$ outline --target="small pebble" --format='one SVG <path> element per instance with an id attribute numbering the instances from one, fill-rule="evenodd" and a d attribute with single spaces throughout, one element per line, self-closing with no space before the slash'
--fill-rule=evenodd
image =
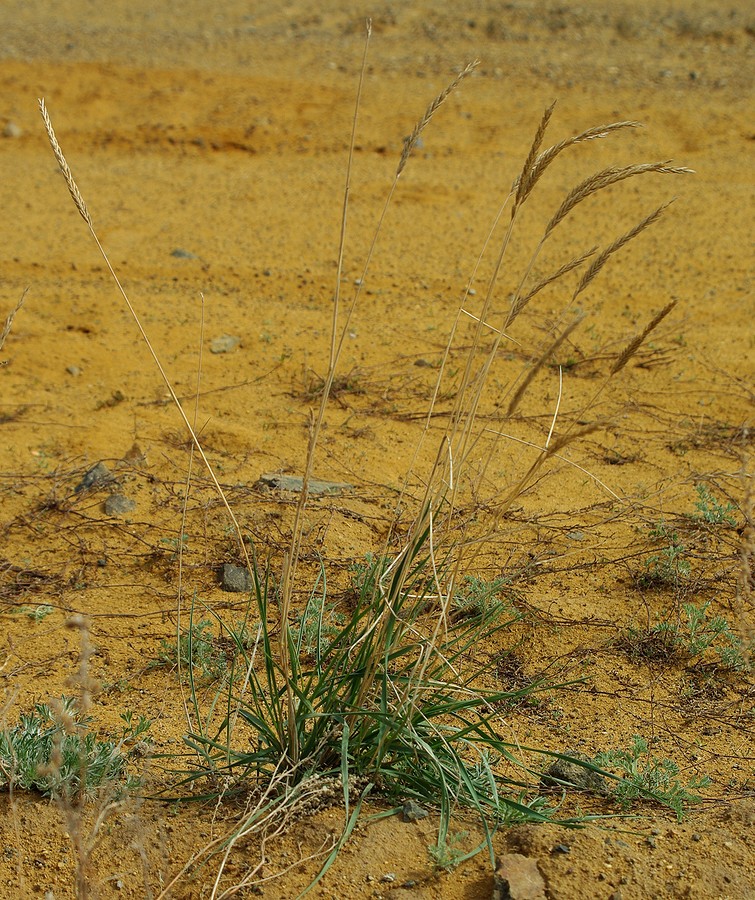
<path id="1" fill-rule="evenodd" d="M 70 365 L 66 367 L 66 372 L 72 376 L 76 377 L 81 375 L 81 370 L 79 366 L 74 365 Z"/>
<path id="2" fill-rule="evenodd" d="M 119 516 L 124 515 L 132 511 L 136 508 L 136 503 L 122 494 L 116 493 L 107 498 L 104 504 L 104 509 L 107 515 L 112 516 Z"/>
<path id="3" fill-rule="evenodd" d="M 74 489 L 74 493 L 79 493 L 90 488 L 100 486 L 108 483 L 113 480 L 110 472 L 108 468 L 104 463 L 100 461 L 92 467 L 85 473 L 80 482 Z"/>
<path id="4" fill-rule="evenodd" d="M 180 248 L 176 248 L 171 252 L 171 256 L 181 259 L 197 259 L 196 255 L 190 252 Z"/>
<path id="5" fill-rule="evenodd" d="M 21 137 L 23 133 L 22 129 L 15 122 L 9 121 L 5 126 L 3 130 L 3 137 L 8 138 L 16 139 Z"/>
<path id="6" fill-rule="evenodd" d="M 214 354 L 219 354 L 231 352 L 233 350 L 239 345 L 241 340 L 238 336 L 228 335 L 223 335 L 213 339 L 210 343 L 210 352 Z"/>
<path id="7" fill-rule="evenodd" d="M 429 815 L 428 810 L 421 806 L 413 800 L 409 799 L 403 804 L 402 813 L 403 821 L 408 822 L 414 822 L 425 818 Z"/>
<path id="8" fill-rule="evenodd" d="M 245 593 L 250 591 L 253 585 L 251 576 L 246 567 L 226 563 L 223 565 L 221 573 L 221 583 L 224 590 L 231 592 Z"/>

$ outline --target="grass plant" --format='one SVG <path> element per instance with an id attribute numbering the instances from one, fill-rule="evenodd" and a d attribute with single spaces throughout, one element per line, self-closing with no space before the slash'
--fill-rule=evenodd
<path id="1" fill-rule="evenodd" d="M 476 266 L 454 322 L 429 411 L 386 541 L 362 580 L 358 602 L 352 610 L 336 610 L 327 594 L 327 563 L 304 611 L 297 613 L 294 597 L 304 545 L 304 514 L 321 431 L 338 377 L 340 356 L 393 196 L 421 135 L 445 100 L 476 67 L 471 63 L 431 102 L 405 142 L 353 297 L 345 306 L 340 298 L 355 132 L 365 63 L 363 59 L 347 167 L 327 373 L 318 388 L 319 404 L 312 415 L 303 482 L 279 579 L 248 551 L 238 522 L 186 411 L 182 406 L 132 304 L 113 269 L 55 135 L 44 101 L 39 103 L 48 136 L 71 195 L 135 321 L 232 522 L 253 585 L 243 625 L 216 617 L 238 663 L 235 676 L 223 679 L 213 697 L 202 701 L 192 679 L 187 707 L 187 757 L 173 788 L 217 799 L 229 793 L 246 798 L 246 809 L 231 832 L 207 845 L 204 853 L 220 853 L 211 896 L 223 896 L 256 884 L 259 866 L 231 877 L 225 871 L 233 850 L 252 835 L 273 836 L 299 811 L 342 798 L 344 827 L 324 857 L 322 876 L 352 831 L 366 797 L 378 795 L 392 802 L 414 799 L 439 809 L 437 848 L 449 848 L 452 815 L 471 810 L 479 819 L 492 860 L 492 834 L 511 821 L 545 821 L 558 815 L 538 793 L 528 750 L 501 739 L 500 709 L 527 690 L 505 691 L 485 686 L 485 664 L 473 655 L 480 641 L 505 632 L 517 618 L 515 610 L 492 600 L 497 591 L 474 580 L 481 551 L 501 520 L 548 463 L 586 432 L 577 413 L 561 427 L 558 402 L 539 441 L 522 444 L 521 466 L 504 489 L 489 500 L 487 518 L 463 512 L 467 490 L 479 488 L 529 387 L 581 318 L 570 312 L 612 257 L 656 222 L 667 208 L 664 203 L 604 246 L 574 256 L 543 277 L 533 277 L 541 252 L 580 204 L 628 179 L 689 172 L 666 161 L 607 167 L 578 182 L 555 207 L 521 272 L 508 272 L 507 258 L 525 206 L 546 171 L 561 155 L 586 142 L 608 138 L 638 124 L 627 120 L 590 128 L 542 149 L 554 107 L 545 110 L 524 162 L 493 223 L 484 249 L 492 254 L 492 271 L 478 299 Z M 545 287 L 568 283 L 562 327 L 538 349 L 536 365 L 508 386 L 503 420 L 494 427 L 479 425 L 487 383 L 500 352 L 524 310 Z M 666 304 L 612 361 L 585 410 L 590 408 L 675 304 Z M 440 438 L 429 428 L 434 408 L 442 397 L 453 397 Z M 504 312 L 500 313 L 503 274 L 514 286 Z M 429 469 L 420 467 L 421 449 L 434 440 Z M 445 390 L 452 361 L 458 373 L 454 392 Z M 404 522 L 398 510 L 411 506 L 414 518 Z M 459 616 L 459 597 L 473 598 Z M 410 498 L 417 483 L 423 487 L 417 503 Z M 195 660 L 190 649 L 186 667 L 192 672 Z M 315 623 L 315 640 L 308 639 L 310 621 Z"/>

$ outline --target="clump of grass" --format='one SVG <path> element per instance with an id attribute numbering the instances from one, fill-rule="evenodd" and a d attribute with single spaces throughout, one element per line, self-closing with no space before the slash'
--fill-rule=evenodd
<path id="1" fill-rule="evenodd" d="M 605 769 L 615 771 L 620 777 L 612 791 L 612 796 L 625 810 L 642 801 L 651 801 L 668 807 L 675 812 L 679 821 L 683 820 L 688 805 L 701 802 L 701 797 L 695 792 L 711 783 L 707 776 L 694 777 L 685 782 L 679 779 L 679 768 L 672 760 L 656 758 L 650 754 L 647 741 L 639 736 L 634 736 L 632 744 L 628 750 L 616 749 L 597 754 L 594 760 L 595 764 Z"/>
<path id="2" fill-rule="evenodd" d="M 191 705 L 195 712 L 185 739 L 191 754 L 180 783 L 186 786 L 202 779 L 247 791 L 250 782 L 258 787 L 241 820 L 224 840 L 214 896 L 233 848 L 250 834 L 281 827 L 295 809 L 310 808 L 315 798 L 343 794 L 344 828 L 324 862 L 325 871 L 354 827 L 364 799 L 372 792 L 393 801 L 410 798 L 440 809 L 437 849 L 448 848 L 451 817 L 459 809 L 478 814 L 493 861 L 492 835 L 499 826 L 521 820 L 545 821 L 557 814 L 533 788 L 533 774 L 521 758 L 521 748 L 500 738 L 499 713 L 512 693 L 484 686 L 486 664 L 473 656 L 476 645 L 512 625 L 517 613 L 499 608 L 489 587 L 469 590 L 480 548 L 545 465 L 582 434 L 575 422 L 558 431 L 558 407 L 547 432 L 506 488 L 487 507 L 493 511 L 487 522 L 463 513 L 460 501 L 464 487 L 481 482 L 504 432 L 477 426 L 485 387 L 502 345 L 520 314 L 543 288 L 576 273 L 577 284 L 566 296 L 568 310 L 618 251 L 654 224 L 667 208 L 661 205 L 604 247 L 579 254 L 536 282 L 531 276 L 542 250 L 578 206 L 596 194 L 630 178 L 689 172 L 664 161 L 609 168 L 592 174 L 569 191 L 548 220 L 524 270 L 517 275 L 507 310 L 500 316 L 499 281 L 522 210 L 544 174 L 561 154 L 584 142 L 606 138 L 638 123 L 624 121 L 593 127 L 542 150 L 553 107 L 545 110 L 528 154 L 495 222 L 504 222 L 490 277 L 476 309 L 469 290 L 458 312 L 440 370 L 427 422 L 438 397 L 454 396 L 430 470 L 415 474 L 419 446 L 398 505 L 407 505 L 411 478 L 424 485 L 408 525 L 397 514 L 384 544 L 361 579 L 359 602 L 338 628 L 325 627 L 330 605 L 325 588 L 297 619 L 294 596 L 304 537 L 304 515 L 319 437 L 338 373 L 341 352 L 391 200 L 422 132 L 447 97 L 476 67 L 471 63 L 432 102 L 406 140 L 352 302 L 343 309 L 340 293 L 354 138 L 350 142 L 333 307 L 330 358 L 312 420 L 301 490 L 279 584 L 273 591 L 270 571 L 250 560 L 240 527 L 199 441 L 96 234 L 91 217 L 58 144 L 43 100 L 40 105 L 48 135 L 72 196 L 132 314 L 233 523 L 251 579 L 252 642 L 238 625 L 224 625 L 245 676 L 227 679 L 204 717 L 192 682 Z M 616 356 L 588 407 L 596 402 L 609 379 L 626 367 L 642 342 L 674 307 L 668 303 Z M 564 337 L 557 335 L 542 351 L 524 384 L 508 386 L 508 416 L 514 415 L 529 385 Z M 444 390 L 451 355 L 462 354 L 454 392 Z M 314 620 L 316 639 L 308 646 L 304 637 L 307 622 Z M 234 886 L 238 889 L 254 884 L 254 868 Z M 459 597 L 465 597 L 463 615 L 458 615 Z M 462 323 L 471 323 L 471 335 L 463 334 Z M 429 424 L 418 442 L 429 441 Z"/>

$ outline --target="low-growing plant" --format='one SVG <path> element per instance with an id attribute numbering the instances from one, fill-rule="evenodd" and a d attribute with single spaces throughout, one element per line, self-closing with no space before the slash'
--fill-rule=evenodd
<path id="1" fill-rule="evenodd" d="M 205 682 L 213 682 L 223 677 L 227 670 L 227 657 L 213 633 L 213 623 L 206 618 L 198 622 L 193 622 L 174 639 L 162 639 L 156 657 L 150 664 L 150 668 L 165 667 L 178 671 L 183 669 L 185 678 L 187 670 L 196 670 L 199 678 Z"/>
<path id="2" fill-rule="evenodd" d="M 737 508 L 734 504 L 727 502 L 725 505 L 718 501 L 708 486 L 702 483 L 695 486 L 698 497 L 695 506 L 697 512 L 691 519 L 710 525 L 718 526 L 723 525 L 731 527 L 737 526 L 734 514 Z"/>
<path id="3" fill-rule="evenodd" d="M 40 604 L 36 606 L 23 606 L 17 607 L 12 611 L 17 614 L 23 614 L 36 623 L 43 621 L 46 617 L 53 613 L 55 608 L 48 604 Z"/>
<path id="4" fill-rule="evenodd" d="M 464 844 L 470 835 L 466 830 L 450 833 L 444 841 L 428 847 L 428 852 L 435 868 L 439 870 L 449 871 L 455 868 L 465 859 L 469 857 L 469 853 L 464 848 Z"/>
<path id="5" fill-rule="evenodd" d="M 619 645 L 635 658 L 656 659 L 668 661 L 688 660 L 701 661 L 710 650 L 714 652 L 723 666 L 736 671 L 744 671 L 748 668 L 746 649 L 739 633 L 732 628 L 724 616 L 709 614 L 711 600 L 700 604 L 682 603 L 680 619 L 673 621 L 660 622 L 647 629 L 630 628 L 619 640 Z"/>
<path id="6" fill-rule="evenodd" d="M 639 586 L 646 588 L 669 587 L 677 588 L 682 583 L 689 578 L 691 571 L 691 565 L 685 556 L 686 548 L 675 531 L 671 531 L 662 521 L 650 531 L 650 536 L 655 539 L 659 539 L 667 543 L 666 547 L 646 559 L 644 571 L 639 576 Z"/>
<path id="7" fill-rule="evenodd" d="M 621 777 L 614 784 L 611 794 L 624 808 L 630 808 L 639 801 L 651 801 L 667 806 L 675 812 L 680 822 L 684 817 L 688 805 L 702 802 L 696 791 L 709 785 L 711 780 L 706 776 L 691 778 L 685 782 L 679 779 L 679 768 L 672 760 L 656 758 L 650 754 L 647 741 L 643 738 L 635 735 L 631 747 L 627 750 L 620 749 L 606 751 L 595 755 L 594 762 L 600 767 L 617 773 Z"/>
<path id="8" fill-rule="evenodd" d="M 244 622 L 238 622 L 228 628 L 222 621 L 213 623 L 209 618 L 198 621 L 193 621 L 174 639 L 162 639 L 157 656 L 150 664 L 150 668 L 167 667 L 176 670 L 184 681 L 196 680 L 198 684 L 206 685 L 230 677 L 234 662 L 238 655 L 237 641 L 247 646 L 251 640 Z M 215 634 L 215 627 L 219 633 Z"/>
<path id="9" fill-rule="evenodd" d="M 139 784 L 138 780 L 127 775 L 128 760 L 135 754 L 141 754 L 151 722 L 142 716 L 135 720 L 130 710 L 121 716 L 124 723 L 120 736 L 116 739 L 102 740 L 90 729 L 91 717 L 79 714 L 75 698 L 64 697 L 50 705 L 41 703 L 36 705 L 31 713 L 21 713 L 18 725 L 0 731 L 0 788 L 32 790 L 53 798 L 69 801 L 81 796 L 92 797 L 102 788 L 114 789 L 112 793 L 127 792 Z"/>
<path id="10" fill-rule="evenodd" d="M 499 577 L 489 581 L 467 573 L 462 577 L 461 582 L 453 599 L 453 609 L 455 613 L 461 616 L 479 614 L 485 618 L 489 619 L 501 614 L 506 610 L 513 611 L 511 603 L 503 595 L 510 583 L 507 577 Z"/>

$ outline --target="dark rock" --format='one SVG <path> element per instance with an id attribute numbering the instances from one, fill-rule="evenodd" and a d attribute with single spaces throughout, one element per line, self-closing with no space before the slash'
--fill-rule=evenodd
<path id="1" fill-rule="evenodd" d="M 171 256 L 182 259 L 197 259 L 196 255 L 190 252 L 180 248 L 176 248 L 171 252 Z"/>
<path id="2" fill-rule="evenodd" d="M 560 843 L 551 848 L 551 853 L 555 855 L 558 854 L 568 854 L 571 852 L 571 848 L 569 846 L 562 843 Z"/>
<path id="3" fill-rule="evenodd" d="M 404 822 L 414 822 L 426 818 L 429 814 L 428 810 L 421 806 L 413 800 L 409 799 L 403 804 L 402 811 L 402 817 Z"/>
<path id="4" fill-rule="evenodd" d="M 248 593 L 252 588 L 253 584 L 251 576 L 247 568 L 227 563 L 222 565 L 221 576 L 222 589 L 231 592 Z"/>
<path id="5" fill-rule="evenodd" d="M 80 482 L 74 489 L 75 493 L 79 493 L 85 490 L 102 486 L 113 482 L 113 477 L 105 464 L 100 461 L 86 472 Z"/>
<path id="6" fill-rule="evenodd" d="M 125 515 L 136 508 L 136 503 L 122 494 L 116 493 L 108 497 L 105 502 L 104 507 L 106 514 L 112 516 L 116 516 Z"/>
<path id="7" fill-rule="evenodd" d="M 593 770 L 579 764 L 578 762 L 564 759 L 557 759 L 541 774 L 541 783 L 543 787 L 569 788 L 604 795 L 608 793 L 606 781 L 604 777 Z"/>
<path id="8" fill-rule="evenodd" d="M 546 900 L 545 887 L 545 882 L 535 860 L 520 854 L 506 854 L 498 858 L 495 874 L 492 900 Z"/>

